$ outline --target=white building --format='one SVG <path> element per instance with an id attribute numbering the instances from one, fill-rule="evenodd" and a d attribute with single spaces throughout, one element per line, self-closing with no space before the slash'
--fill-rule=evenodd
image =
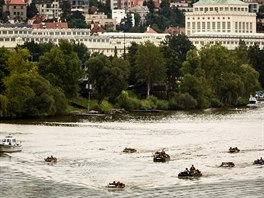
<path id="1" fill-rule="evenodd" d="M 127 9 L 128 5 L 128 0 L 110 0 L 110 6 L 111 10 L 116 9 Z"/>
<path id="2" fill-rule="evenodd" d="M 261 48 L 263 46 L 264 38 L 264 34 L 256 34 L 256 14 L 249 12 L 248 4 L 243 2 L 239 0 L 201 0 L 193 5 L 193 12 L 187 12 L 185 17 L 186 21 L 186 34 L 193 43 L 198 48 L 207 43 L 214 43 L 218 42 L 222 44 L 230 49 L 233 49 L 238 46 L 239 39 L 245 40 L 247 45 L 254 45 L 254 43 L 259 43 Z"/>
<path id="3" fill-rule="evenodd" d="M 121 20 L 126 16 L 126 13 L 124 9 L 113 9 L 112 12 L 112 19 L 115 19 L 116 20 L 116 24 L 120 24 Z"/>
<path id="4" fill-rule="evenodd" d="M 42 43 L 51 42 L 57 44 L 60 39 L 66 39 L 72 41 L 83 43 L 88 49 L 92 53 L 97 52 L 102 53 L 108 56 L 115 54 L 115 48 L 117 51 L 117 55 L 121 57 L 124 53 L 124 50 L 131 45 L 131 42 L 142 43 L 149 41 L 153 43 L 158 46 L 165 38 L 169 34 L 161 34 L 153 33 L 155 34 L 145 33 L 132 33 L 114 32 L 104 33 L 97 36 L 90 36 L 90 29 L 71 29 L 67 28 L 47 29 L 41 29 L 33 28 L 29 26 L 25 27 L 16 27 L 12 26 L 8 27 L 7 26 L 3 27 L 0 26 L 0 47 L 5 47 L 11 49 L 17 48 L 17 45 L 22 45 L 26 42 L 33 41 L 37 43 Z"/>
<path id="5" fill-rule="evenodd" d="M 201 0 L 193 5 L 193 12 L 186 12 L 186 34 L 189 35 L 192 33 L 201 32 L 219 32 L 223 33 L 227 32 L 234 33 L 256 33 L 256 14 L 248 12 L 248 4 L 245 3 L 239 0 Z"/>

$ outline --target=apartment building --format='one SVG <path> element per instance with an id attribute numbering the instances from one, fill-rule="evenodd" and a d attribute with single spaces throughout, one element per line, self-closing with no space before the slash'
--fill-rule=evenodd
<path id="1" fill-rule="evenodd" d="M 18 21 L 22 20 L 26 20 L 27 18 L 27 7 L 26 9 L 27 3 L 23 0 L 6 0 L 5 3 L 5 5 L 3 7 L 3 11 L 8 13 L 9 19 L 10 20 L 18 20 Z"/>

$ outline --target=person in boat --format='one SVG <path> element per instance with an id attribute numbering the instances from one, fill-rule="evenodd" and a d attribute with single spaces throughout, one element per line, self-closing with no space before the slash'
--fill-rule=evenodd
<path id="1" fill-rule="evenodd" d="M 185 173 L 190 174 L 190 172 L 187 167 L 184 172 L 187 172 Z"/>
<path id="2" fill-rule="evenodd" d="M 190 169 L 190 172 L 193 173 L 197 170 L 195 168 L 193 164 Z"/>

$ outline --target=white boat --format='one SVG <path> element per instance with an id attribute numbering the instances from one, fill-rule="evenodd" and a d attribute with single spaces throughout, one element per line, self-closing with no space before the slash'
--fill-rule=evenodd
<path id="1" fill-rule="evenodd" d="M 11 135 L 6 136 L 1 142 L 0 145 L 0 152 L 7 152 L 9 153 L 14 152 L 18 152 L 22 151 L 22 145 L 16 141 L 16 139 Z"/>
<path id="2" fill-rule="evenodd" d="M 251 95 L 250 95 L 248 103 L 248 106 L 255 106 L 258 102 L 259 104 L 259 102 L 256 97 L 255 97 Z"/>

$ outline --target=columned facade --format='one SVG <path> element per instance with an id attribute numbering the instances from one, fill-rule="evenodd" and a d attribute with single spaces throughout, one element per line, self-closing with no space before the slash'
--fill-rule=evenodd
<path id="1" fill-rule="evenodd" d="M 256 33 L 256 13 L 250 13 L 248 9 L 248 4 L 245 3 L 239 0 L 201 0 L 193 5 L 193 12 L 186 12 L 186 33 L 188 36 L 194 33 L 201 32 L 208 32 L 231 33 Z"/>

